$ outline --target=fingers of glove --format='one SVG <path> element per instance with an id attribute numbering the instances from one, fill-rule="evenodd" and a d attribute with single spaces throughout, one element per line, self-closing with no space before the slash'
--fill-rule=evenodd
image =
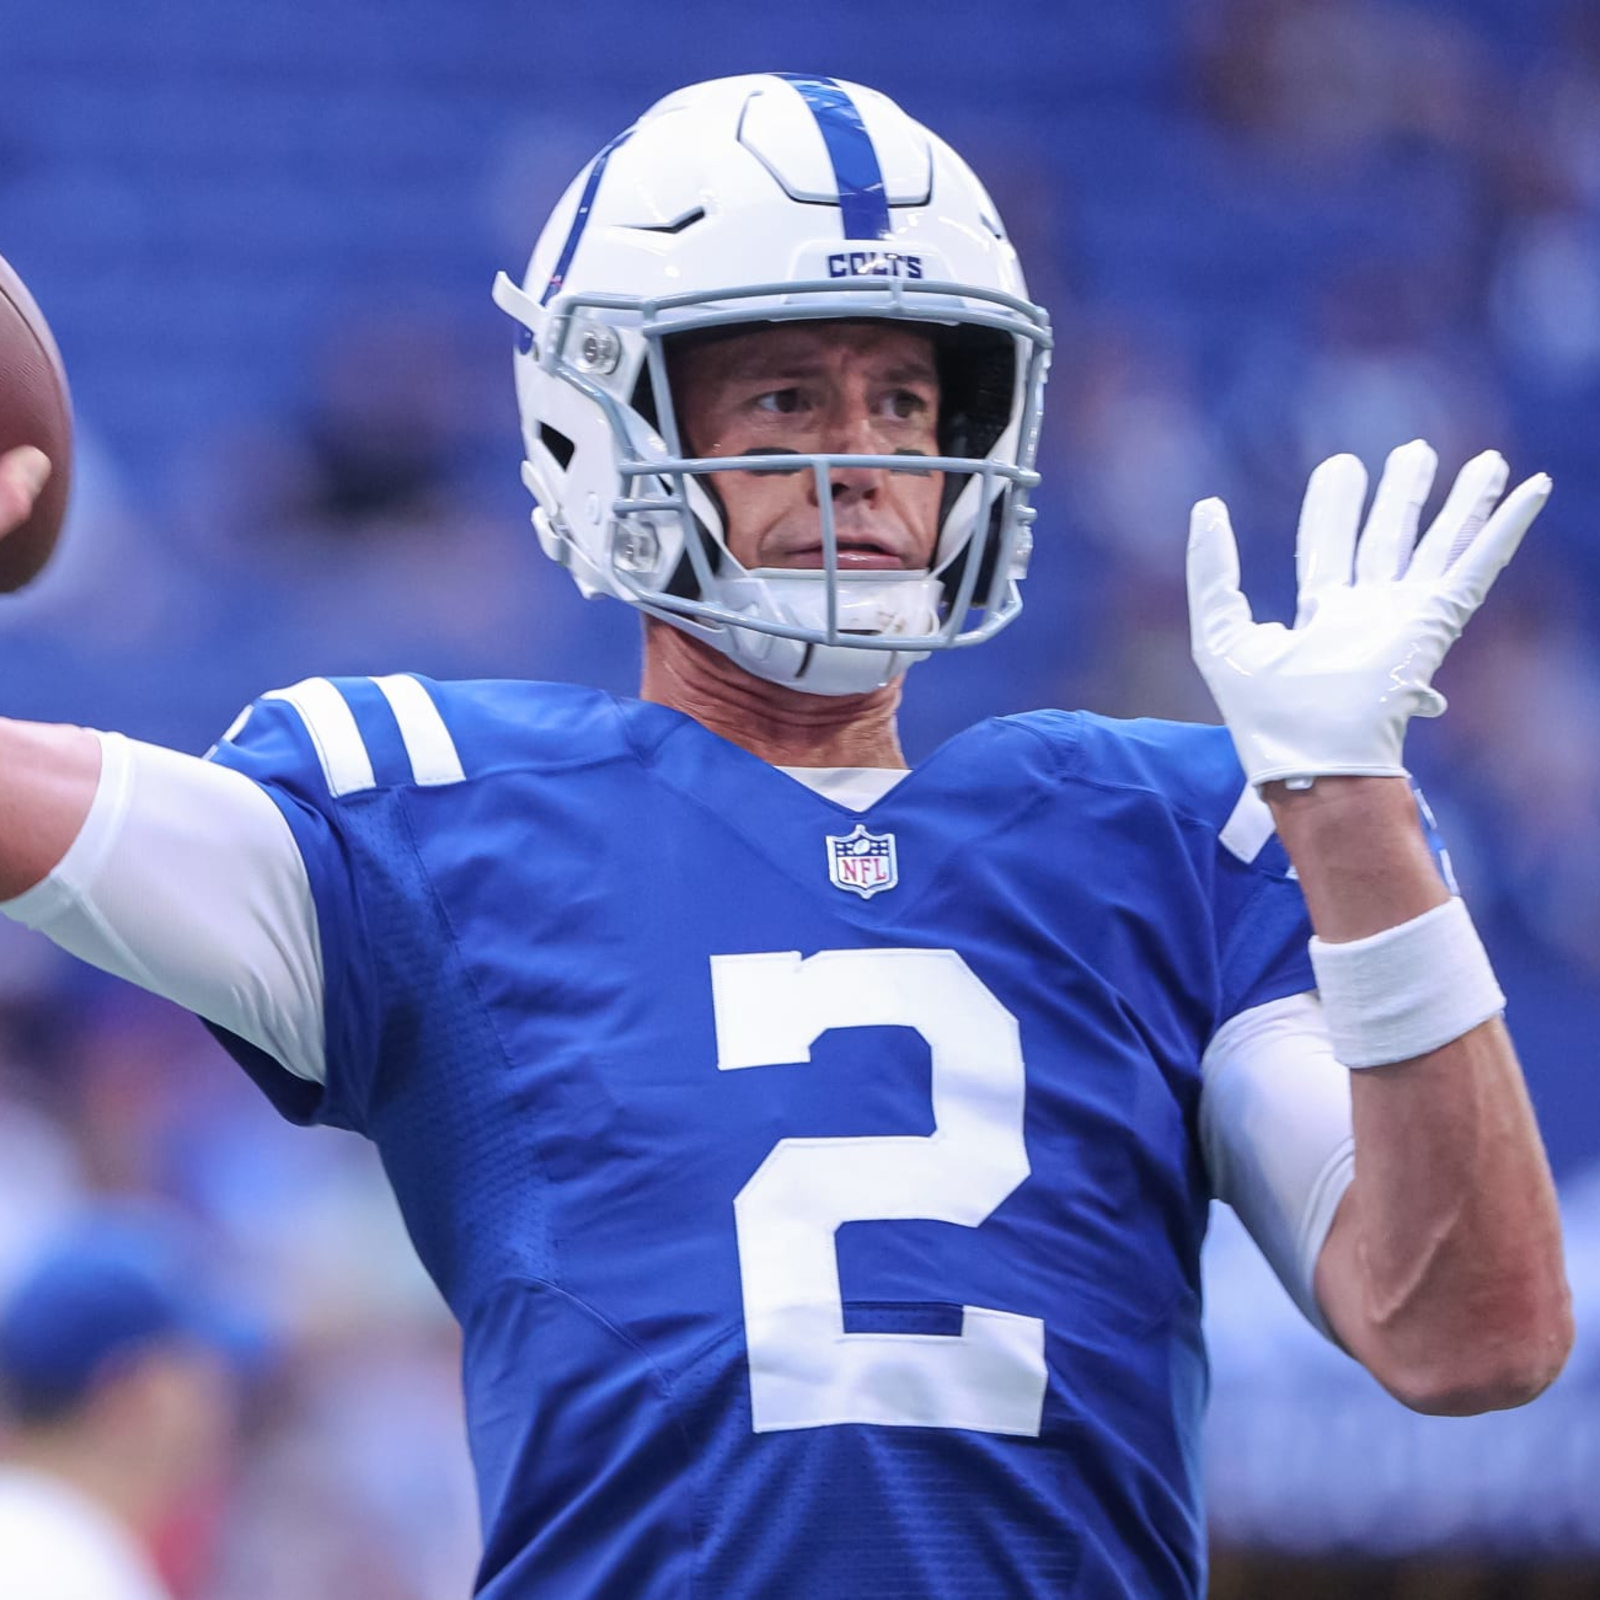
<path id="1" fill-rule="evenodd" d="M 1519 484 L 1496 510 L 1482 530 L 1448 570 L 1443 581 L 1447 592 L 1470 613 L 1482 602 L 1499 573 L 1511 559 L 1527 531 L 1545 505 L 1553 488 L 1549 476 L 1539 473 Z"/>
<path id="2" fill-rule="evenodd" d="M 1414 545 L 1422 507 L 1431 489 L 1437 466 L 1437 453 L 1420 438 L 1397 448 L 1389 455 L 1355 557 L 1355 582 L 1392 582 L 1405 570 Z"/>
<path id="3" fill-rule="evenodd" d="M 1296 550 L 1299 599 L 1296 626 L 1311 618 L 1322 593 L 1351 583 L 1355 548 L 1367 486 L 1367 471 L 1355 456 L 1341 453 L 1324 461 L 1312 472 L 1301 509 Z"/>
<path id="4" fill-rule="evenodd" d="M 1499 452 L 1491 450 L 1474 457 L 1461 469 L 1442 508 L 1416 548 L 1407 576 L 1430 581 L 1442 575 L 1474 540 L 1488 520 L 1509 479 L 1509 468 Z"/>
<path id="5" fill-rule="evenodd" d="M 1199 501 L 1192 510 L 1186 568 L 1192 645 L 1196 657 L 1220 653 L 1231 639 L 1253 622 L 1250 606 L 1239 587 L 1239 562 L 1236 541 L 1225 504 L 1218 498 Z"/>

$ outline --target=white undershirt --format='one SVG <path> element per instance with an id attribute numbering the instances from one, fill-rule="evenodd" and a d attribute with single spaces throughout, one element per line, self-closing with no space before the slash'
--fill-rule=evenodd
<path id="1" fill-rule="evenodd" d="M 801 783 L 823 797 L 856 812 L 865 811 L 878 802 L 909 774 L 909 769 L 845 767 L 779 767 L 779 771 Z"/>
<path id="2" fill-rule="evenodd" d="M 81 959 L 160 994 L 260 1048 L 297 1077 L 325 1082 L 323 968 L 319 930 L 307 872 L 288 824 L 264 790 L 236 770 L 102 732 L 102 772 L 89 816 L 65 857 L 42 883 L 0 906 L 0 913 L 44 933 Z M 1311 1286 L 1316 1259 L 1354 1169 L 1348 1072 L 1334 1058 L 1316 995 L 1303 993 L 1240 1013 L 1219 1028 L 1202 1058 L 1201 1140 L 1215 1196 L 1232 1205 L 1303 1312 L 1325 1332 Z M 851 810 L 865 810 L 908 775 L 903 769 L 783 768 L 784 773 Z"/>

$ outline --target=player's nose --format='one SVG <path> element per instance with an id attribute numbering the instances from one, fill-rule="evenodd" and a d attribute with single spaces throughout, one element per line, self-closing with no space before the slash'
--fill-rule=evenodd
<path id="1" fill-rule="evenodd" d="M 864 397 L 852 395 L 840 398 L 830 412 L 822 447 L 826 453 L 840 455 L 880 455 L 887 452 L 887 444 L 879 437 L 875 418 Z M 830 469 L 829 477 L 833 499 L 837 503 L 874 495 L 881 487 L 886 476 L 885 468 L 861 465 L 836 465 Z"/>

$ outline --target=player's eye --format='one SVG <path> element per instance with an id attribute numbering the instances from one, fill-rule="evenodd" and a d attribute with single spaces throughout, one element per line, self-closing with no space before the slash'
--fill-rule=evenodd
<path id="1" fill-rule="evenodd" d="M 791 387 L 759 394 L 752 402 L 755 409 L 774 415 L 795 415 L 804 409 L 804 395 L 798 387 Z"/>
<path id="2" fill-rule="evenodd" d="M 915 391 L 903 389 L 892 392 L 886 399 L 886 408 L 889 414 L 897 420 L 920 420 L 928 415 L 931 409 L 929 401 L 922 395 Z"/>

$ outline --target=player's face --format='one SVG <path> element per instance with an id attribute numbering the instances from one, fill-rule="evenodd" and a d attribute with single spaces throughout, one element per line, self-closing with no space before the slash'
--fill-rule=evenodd
<path id="1" fill-rule="evenodd" d="M 675 364 L 675 400 L 688 452 L 702 457 L 792 452 L 937 455 L 939 388 L 932 339 L 913 329 L 868 321 L 785 324 L 756 328 L 689 348 Z M 933 558 L 944 475 L 863 467 L 834 469 L 830 480 L 840 569 L 926 569 Z M 744 568 L 820 568 L 823 551 L 816 475 L 808 469 L 791 472 L 724 472 L 714 477 L 726 514 L 728 549 Z"/>

